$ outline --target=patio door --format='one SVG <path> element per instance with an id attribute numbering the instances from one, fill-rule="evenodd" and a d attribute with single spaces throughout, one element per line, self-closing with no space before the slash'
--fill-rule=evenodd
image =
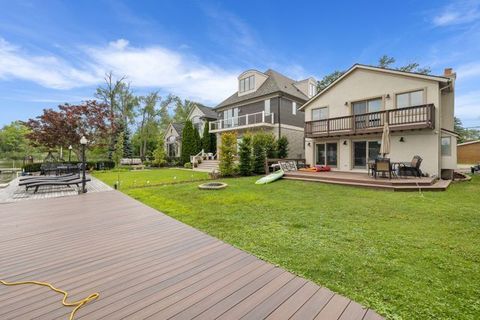
<path id="1" fill-rule="evenodd" d="M 353 141 L 353 167 L 359 169 L 367 169 L 367 162 L 375 160 L 379 156 L 380 152 L 380 141 Z"/>
<path id="2" fill-rule="evenodd" d="M 337 143 L 319 143 L 321 144 L 316 144 L 316 164 L 319 165 L 327 165 L 333 167 L 337 167 L 338 153 L 338 148 Z"/>

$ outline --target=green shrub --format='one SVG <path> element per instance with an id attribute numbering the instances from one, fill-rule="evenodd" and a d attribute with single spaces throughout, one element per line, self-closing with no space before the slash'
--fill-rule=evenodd
<path id="1" fill-rule="evenodd" d="M 164 167 L 167 162 L 166 157 L 166 153 L 164 147 L 162 143 L 159 143 L 153 154 L 154 158 L 154 159 L 151 164 L 155 167 Z"/>
<path id="2" fill-rule="evenodd" d="M 286 136 L 281 136 L 277 141 L 277 154 L 278 158 L 282 158 L 283 159 L 288 157 L 288 155 L 289 147 L 288 149 L 289 142 Z"/>
<path id="3" fill-rule="evenodd" d="M 26 164 L 23 166 L 23 170 L 26 172 L 37 172 L 41 171 L 41 167 L 42 163 L 32 163 L 30 164 Z"/>
<path id="4" fill-rule="evenodd" d="M 239 165 L 238 170 L 240 175 L 244 176 L 248 176 L 252 174 L 252 135 L 249 133 L 245 133 L 239 145 Z"/>
<path id="5" fill-rule="evenodd" d="M 180 160 L 182 164 L 189 163 L 190 161 L 190 156 L 198 153 L 197 148 L 198 148 L 198 144 L 194 137 L 196 137 L 195 132 L 196 131 L 191 121 L 187 120 L 183 129 L 182 136 L 182 144 Z"/>
<path id="6" fill-rule="evenodd" d="M 234 169 L 235 165 L 234 161 L 237 154 L 237 148 L 236 144 L 237 136 L 235 132 L 226 132 L 221 135 L 220 160 L 219 165 L 222 176 L 231 176 L 235 174 Z"/>
<path id="7" fill-rule="evenodd" d="M 254 173 L 259 174 L 264 174 L 265 170 L 266 152 L 264 144 L 265 140 L 264 140 L 262 135 L 258 134 L 257 134 L 253 136 L 252 145 L 253 155 L 252 153 L 253 158 L 252 169 Z"/>
<path id="8" fill-rule="evenodd" d="M 192 169 L 192 163 L 188 162 L 184 164 L 184 168 L 191 169 Z"/>

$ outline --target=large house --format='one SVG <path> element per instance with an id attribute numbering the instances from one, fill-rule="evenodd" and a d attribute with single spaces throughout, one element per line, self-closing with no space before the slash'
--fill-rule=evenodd
<path id="1" fill-rule="evenodd" d="M 384 126 L 387 122 L 390 132 L 390 152 L 387 156 L 394 162 L 408 162 L 416 155 L 422 157 L 421 170 L 426 174 L 439 177 L 443 173 L 451 173 L 457 164 L 456 145 L 457 136 L 454 131 L 454 101 L 455 73 L 450 69 L 445 69 L 444 75 L 440 76 L 427 75 L 356 64 L 335 81 L 318 93 L 300 108 L 305 114 L 305 149 L 307 165 L 327 165 L 338 171 L 366 172 L 368 163 L 380 155 L 380 143 Z"/>
<path id="2" fill-rule="evenodd" d="M 316 80 L 311 77 L 297 82 L 273 70 L 262 72 L 255 70 L 247 70 L 238 76 L 238 91 L 233 94 L 214 108 L 218 116 L 218 120 L 210 123 L 210 133 L 217 133 L 217 145 L 219 149 L 221 141 L 220 134 L 227 131 L 235 131 L 239 140 L 245 132 L 254 132 L 260 130 L 273 133 L 277 137 L 286 136 L 289 141 L 289 158 L 303 158 L 304 154 L 304 113 L 299 111 L 299 107 L 303 105 L 307 100 L 316 94 Z"/>
<path id="3" fill-rule="evenodd" d="M 170 123 L 166 131 L 164 138 L 164 144 L 167 156 L 170 158 L 176 158 L 180 157 L 181 153 L 182 131 L 183 133 L 184 123 Z M 217 120 L 217 115 L 215 111 L 211 108 L 204 106 L 200 104 L 195 104 L 193 108 L 190 111 L 187 117 L 192 122 L 194 127 L 198 130 L 200 137 L 203 137 L 204 127 L 208 122 Z"/>

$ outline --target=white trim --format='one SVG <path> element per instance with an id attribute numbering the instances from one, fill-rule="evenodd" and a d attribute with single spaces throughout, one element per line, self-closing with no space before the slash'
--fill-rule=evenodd
<path id="1" fill-rule="evenodd" d="M 476 141 L 471 141 L 458 144 L 457 143 L 457 147 L 460 146 L 468 145 L 473 144 L 480 143 L 480 140 L 474 140 Z"/>
<path id="2" fill-rule="evenodd" d="M 321 91 L 314 96 L 298 109 L 302 110 L 306 107 L 318 97 L 341 81 L 355 70 L 360 69 L 368 70 L 372 71 L 388 73 L 398 75 L 428 80 L 446 83 L 450 83 L 451 79 L 446 77 L 425 75 L 416 73 L 402 71 L 370 66 L 358 64 L 355 64 L 341 76 Z"/>

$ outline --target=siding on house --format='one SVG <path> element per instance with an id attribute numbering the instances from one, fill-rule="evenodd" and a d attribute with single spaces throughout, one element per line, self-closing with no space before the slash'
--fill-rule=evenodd
<path id="1" fill-rule="evenodd" d="M 477 142 L 472 142 L 468 143 L 460 144 L 457 145 L 457 153 L 458 163 L 461 164 L 479 164 L 480 162 L 480 141 L 475 141 Z"/>

